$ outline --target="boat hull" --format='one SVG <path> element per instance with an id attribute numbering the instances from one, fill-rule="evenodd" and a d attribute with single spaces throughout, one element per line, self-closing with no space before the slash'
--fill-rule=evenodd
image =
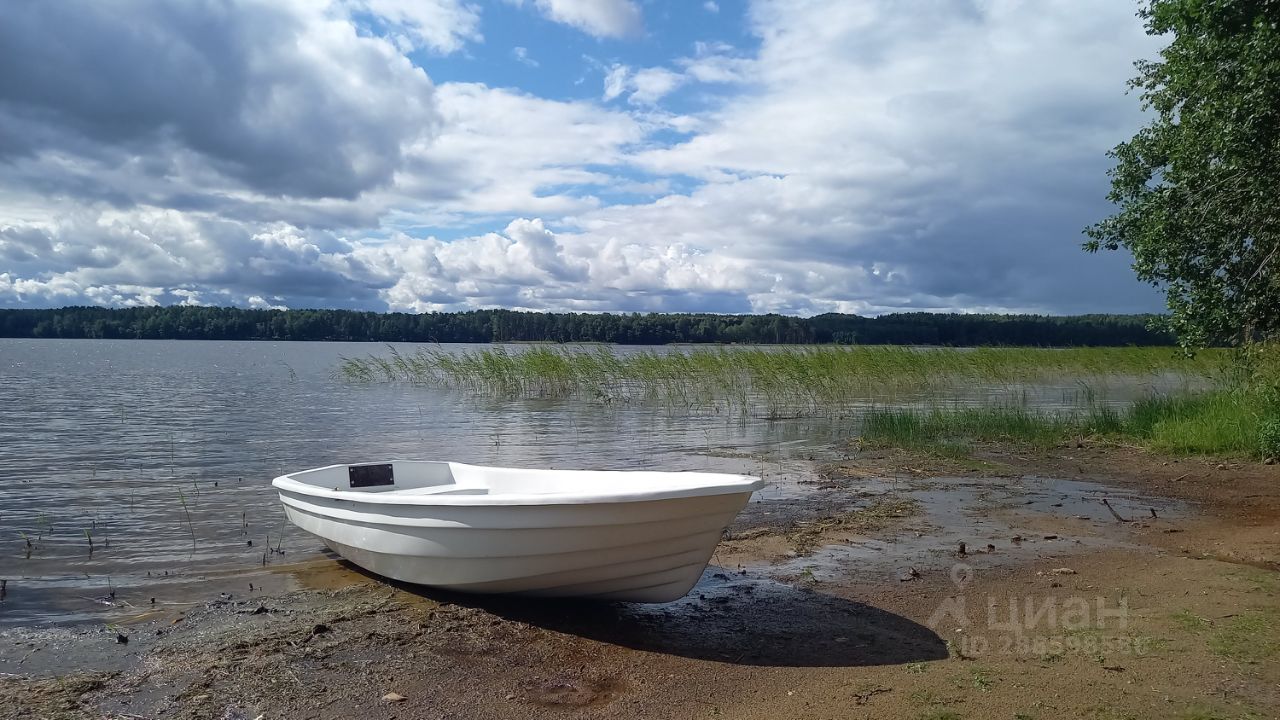
<path id="1" fill-rule="evenodd" d="M 713 554 L 725 528 L 749 500 L 752 486 L 740 492 L 627 502 L 544 504 L 524 506 L 465 505 L 461 506 L 375 504 L 285 491 L 280 493 L 287 517 L 297 526 L 319 537 L 336 553 L 367 570 L 397 580 L 460 592 L 586 597 L 629 602 L 668 602 L 682 597 L 694 586 Z"/>

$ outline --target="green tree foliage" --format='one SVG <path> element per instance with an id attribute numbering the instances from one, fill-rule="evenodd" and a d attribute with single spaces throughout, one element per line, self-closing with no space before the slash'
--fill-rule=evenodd
<path id="1" fill-rule="evenodd" d="M 258 310 L 231 308 L 173 306 L 117 309 L 94 307 L 0 310 L 0 337 L 342 341 L 482 343 L 536 341 L 635 344 L 700 343 L 785 344 L 815 343 L 874 344 L 1076 346 L 1171 345 L 1170 335 L 1148 329 L 1150 316 L 1085 315 L 1072 317 L 909 313 L 870 318 L 832 313 L 805 319 L 778 315 L 536 313 L 496 310 L 420 314 L 364 312 L 343 310 Z"/>
<path id="2" fill-rule="evenodd" d="M 1156 60 L 1137 62 L 1138 75 L 1131 83 L 1152 115 L 1151 122 L 1128 141 L 1114 148 L 1111 199 L 1120 206 L 1117 214 L 1088 229 L 1087 250 L 1127 248 L 1134 255 L 1137 276 L 1166 290 L 1172 329 L 1184 345 L 1194 347 L 1218 341 L 1241 342 L 1280 334 L 1280 163 L 1280 0 L 1152 0 L 1138 15 L 1145 20 L 1148 34 L 1173 38 Z"/>

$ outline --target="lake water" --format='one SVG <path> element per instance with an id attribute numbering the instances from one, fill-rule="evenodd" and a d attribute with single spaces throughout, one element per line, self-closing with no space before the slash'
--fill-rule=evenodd
<path id="1" fill-rule="evenodd" d="M 240 593 L 250 581 L 272 590 L 286 580 L 272 568 L 319 556 L 321 543 L 287 526 L 269 482 L 277 474 L 333 463 L 418 458 L 545 467 L 697 469 L 737 463 L 743 471 L 754 461 L 708 456 L 741 453 L 828 440 L 836 429 L 827 421 L 772 422 L 734 417 L 674 417 L 664 408 L 637 406 L 610 407 L 582 401 L 497 401 L 439 388 L 349 384 L 331 377 L 341 358 L 386 350 L 377 344 L 0 339 L 0 579 L 7 580 L 6 599 L 0 605 L 0 625 L 90 619 L 108 610 L 112 590 L 118 603 L 194 596 L 222 586 Z M 262 558 L 268 543 L 284 553 Z"/>
<path id="2" fill-rule="evenodd" d="M 0 339 L 0 580 L 7 581 L 0 612 L 0 626 L 100 619 L 121 608 L 188 601 L 224 593 L 290 588 L 290 573 L 278 571 L 320 557 L 322 544 L 287 525 L 269 481 L 278 474 L 334 463 L 416 458 L 537 467 L 760 471 L 760 455 L 768 454 L 771 473 L 781 471 L 787 456 L 806 457 L 852 435 L 852 419 L 767 419 L 763 417 L 673 414 L 668 408 L 641 404 L 607 405 L 581 400 L 496 400 L 440 388 L 349 384 L 332 376 L 341 358 L 386 350 L 376 344 Z M 1033 388 L 1034 403 L 1074 403 L 1079 388 L 1066 382 Z M 1010 388 L 963 388 L 958 401 L 983 402 Z M 1113 396 L 1122 403 L 1131 391 Z"/>

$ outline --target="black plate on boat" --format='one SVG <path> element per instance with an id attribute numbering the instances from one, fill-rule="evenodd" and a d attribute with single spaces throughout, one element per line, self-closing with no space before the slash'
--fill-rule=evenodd
<path id="1" fill-rule="evenodd" d="M 393 464 L 371 464 L 369 465 L 349 465 L 349 479 L 351 488 L 390 485 L 394 484 Z"/>

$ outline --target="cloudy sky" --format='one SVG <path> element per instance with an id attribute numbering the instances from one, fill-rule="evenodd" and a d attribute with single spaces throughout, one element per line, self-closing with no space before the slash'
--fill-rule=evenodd
<path id="1" fill-rule="evenodd" d="M 848 312 L 875 314 L 899 310 L 1129 312 L 1159 310 L 1156 292 L 1133 281 L 1126 255 L 1082 253 L 1082 227 L 1108 214 L 1105 150 L 1132 134 L 1143 120 L 1136 96 L 1125 94 L 1134 59 L 1155 53 L 1129 0 L 97 0 L 88 2 L 8 0 L 0 26 L 0 307 L 169 304 L 358 308 L 420 311 L 496 307 L 585 311 Z"/>

